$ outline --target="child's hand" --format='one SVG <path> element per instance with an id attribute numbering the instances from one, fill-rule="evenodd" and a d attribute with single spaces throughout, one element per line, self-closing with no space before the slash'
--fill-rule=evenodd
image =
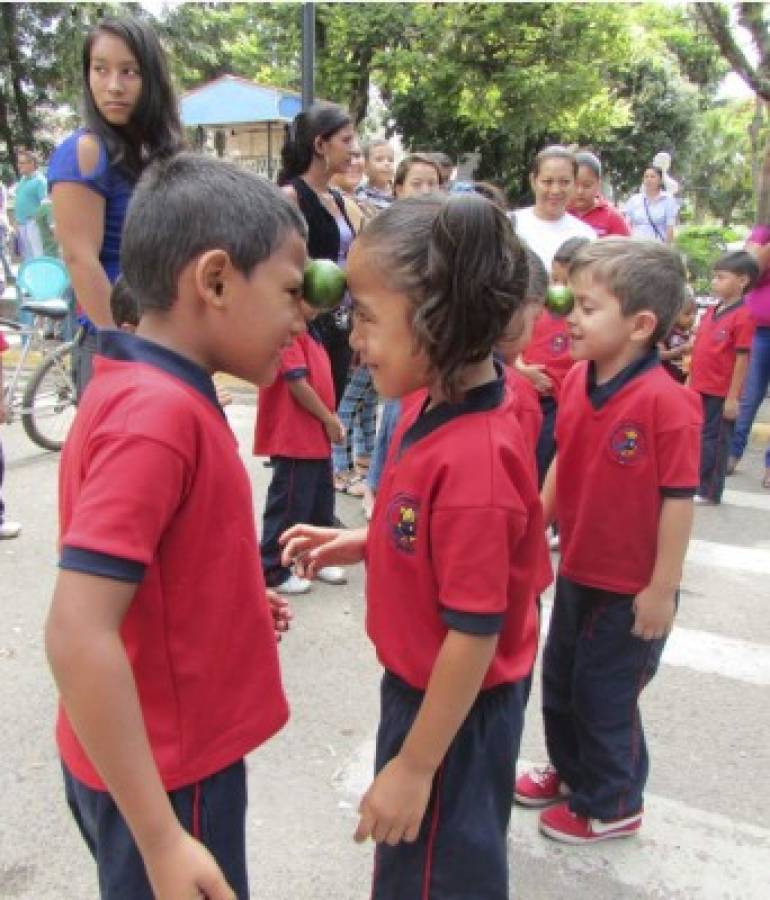
<path id="1" fill-rule="evenodd" d="M 282 555 L 282 565 L 292 566 L 299 577 L 313 578 L 319 569 L 328 566 L 356 564 L 362 560 L 366 544 L 366 529 L 348 530 L 301 525 L 296 525 L 284 532 L 279 539 L 279 544 L 284 547 Z"/>
<path id="2" fill-rule="evenodd" d="M 521 365 L 520 370 L 524 376 L 528 378 L 539 393 L 545 394 L 550 392 L 553 387 L 553 383 L 551 379 L 544 371 L 545 367 L 544 364 Z"/>
<path id="3" fill-rule="evenodd" d="M 675 600 L 675 590 L 663 589 L 649 585 L 636 596 L 634 603 L 635 621 L 631 632 L 636 636 L 645 640 L 651 640 L 665 637 L 672 629 L 676 609 Z"/>
<path id="4" fill-rule="evenodd" d="M 345 440 L 346 432 L 344 426 L 337 415 L 331 415 L 324 424 L 326 432 L 331 442 L 335 444 L 340 444 Z"/>
<path id="5" fill-rule="evenodd" d="M 359 808 L 360 819 L 353 839 L 360 843 L 370 837 L 377 842 L 385 842 L 393 847 L 402 841 L 412 842 L 416 840 L 430 797 L 433 780 L 433 772 L 413 769 L 400 754 L 390 761 L 379 773 L 362 799 Z"/>
<path id="6" fill-rule="evenodd" d="M 724 420 L 734 422 L 737 418 L 739 409 L 739 403 L 737 399 L 727 397 L 725 401 L 722 415 Z"/>
<path id="7" fill-rule="evenodd" d="M 204 846 L 188 834 L 180 827 L 170 846 L 165 844 L 153 852 L 145 855 L 144 860 L 155 900 L 200 900 L 204 897 L 208 900 L 237 900 L 236 895 L 229 886 L 214 858 Z"/>
<path id="8" fill-rule="evenodd" d="M 294 617 L 289 604 L 286 599 L 271 589 L 267 589 L 266 592 L 273 620 L 277 641 L 281 640 L 282 634 L 288 631 L 290 626 L 290 621 Z"/>

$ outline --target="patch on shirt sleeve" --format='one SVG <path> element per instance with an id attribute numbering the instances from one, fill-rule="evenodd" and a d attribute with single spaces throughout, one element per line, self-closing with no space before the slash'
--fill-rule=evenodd
<path id="1" fill-rule="evenodd" d="M 647 454 L 647 443 L 640 425 L 632 421 L 621 422 L 613 431 L 609 443 L 609 449 L 612 459 L 622 465 L 633 465 L 641 461 Z"/>
<path id="2" fill-rule="evenodd" d="M 409 494 L 401 493 L 394 496 L 388 507 L 387 514 L 387 524 L 396 549 L 410 554 L 415 552 L 418 528 L 420 503 L 417 498 Z"/>

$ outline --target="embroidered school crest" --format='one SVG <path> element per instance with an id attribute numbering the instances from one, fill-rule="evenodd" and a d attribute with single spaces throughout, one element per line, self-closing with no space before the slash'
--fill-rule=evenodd
<path id="1" fill-rule="evenodd" d="M 392 539 L 397 549 L 407 553 L 413 553 L 416 547 L 419 512 L 419 501 L 414 497 L 407 494 L 398 494 L 392 499 L 387 511 L 387 522 Z"/>
<path id="2" fill-rule="evenodd" d="M 624 422 L 617 426 L 611 435 L 609 449 L 613 459 L 623 465 L 631 465 L 639 461 L 647 453 L 646 441 L 640 426 L 633 422 Z"/>
<path id="3" fill-rule="evenodd" d="M 551 336 L 550 345 L 551 352 L 555 355 L 562 355 L 568 348 L 568 336 L 562 333 L 558 333 Z"/>
<path id="4" fill-rule="evenodd" d="M 728 332 L 726 328 L 722 327 L 713 333 L 713 341 L 716 343 L 720 343 L 725 341 L 728 337 Z"/>

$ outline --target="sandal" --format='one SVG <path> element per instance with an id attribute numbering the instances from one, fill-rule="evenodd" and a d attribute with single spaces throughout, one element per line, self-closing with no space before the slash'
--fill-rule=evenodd
<path id="1" fill-rule="evenodd" d="M 366 487 L 363 479 L 359 476 L 354 475 L 348 482 L 347 491 L 348 494 L 355 497 L 363 497 L 366 492 Z"/>
<path id="2" fill-rule="evenodd" d="M 334 475 L 334 490 L 341 493 L 347 493 L 350 485 L 350 475 L 346 472 L 341 472 Z"/>

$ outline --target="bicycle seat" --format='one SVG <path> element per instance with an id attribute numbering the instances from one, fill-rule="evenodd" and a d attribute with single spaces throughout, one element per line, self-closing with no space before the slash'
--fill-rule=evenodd
<path id="1" fill-rule="evenodd" d="M 33 314 L 47 317 L 53 319 L 63 319 L 69 314 L 69 305 L 66 300 L 58 299 L 49 299 L 47 300 L 29 300 L 22 303 L 19 308 L 20 310 L 27 311 Z"/>
<path id="2" fill-rule="evenodd" d="M 54 257 L 47 257 L 43 256 L 28 260 L 22 264 L 18 271 L 16 283 L 18 300 L 20 305 L 24 303 L 55 300 L 63 302 L 62 298 L 70 285 L 69 273 L 62 261 Z M 40 314 L 48 315 L 42 310 Z"/>

